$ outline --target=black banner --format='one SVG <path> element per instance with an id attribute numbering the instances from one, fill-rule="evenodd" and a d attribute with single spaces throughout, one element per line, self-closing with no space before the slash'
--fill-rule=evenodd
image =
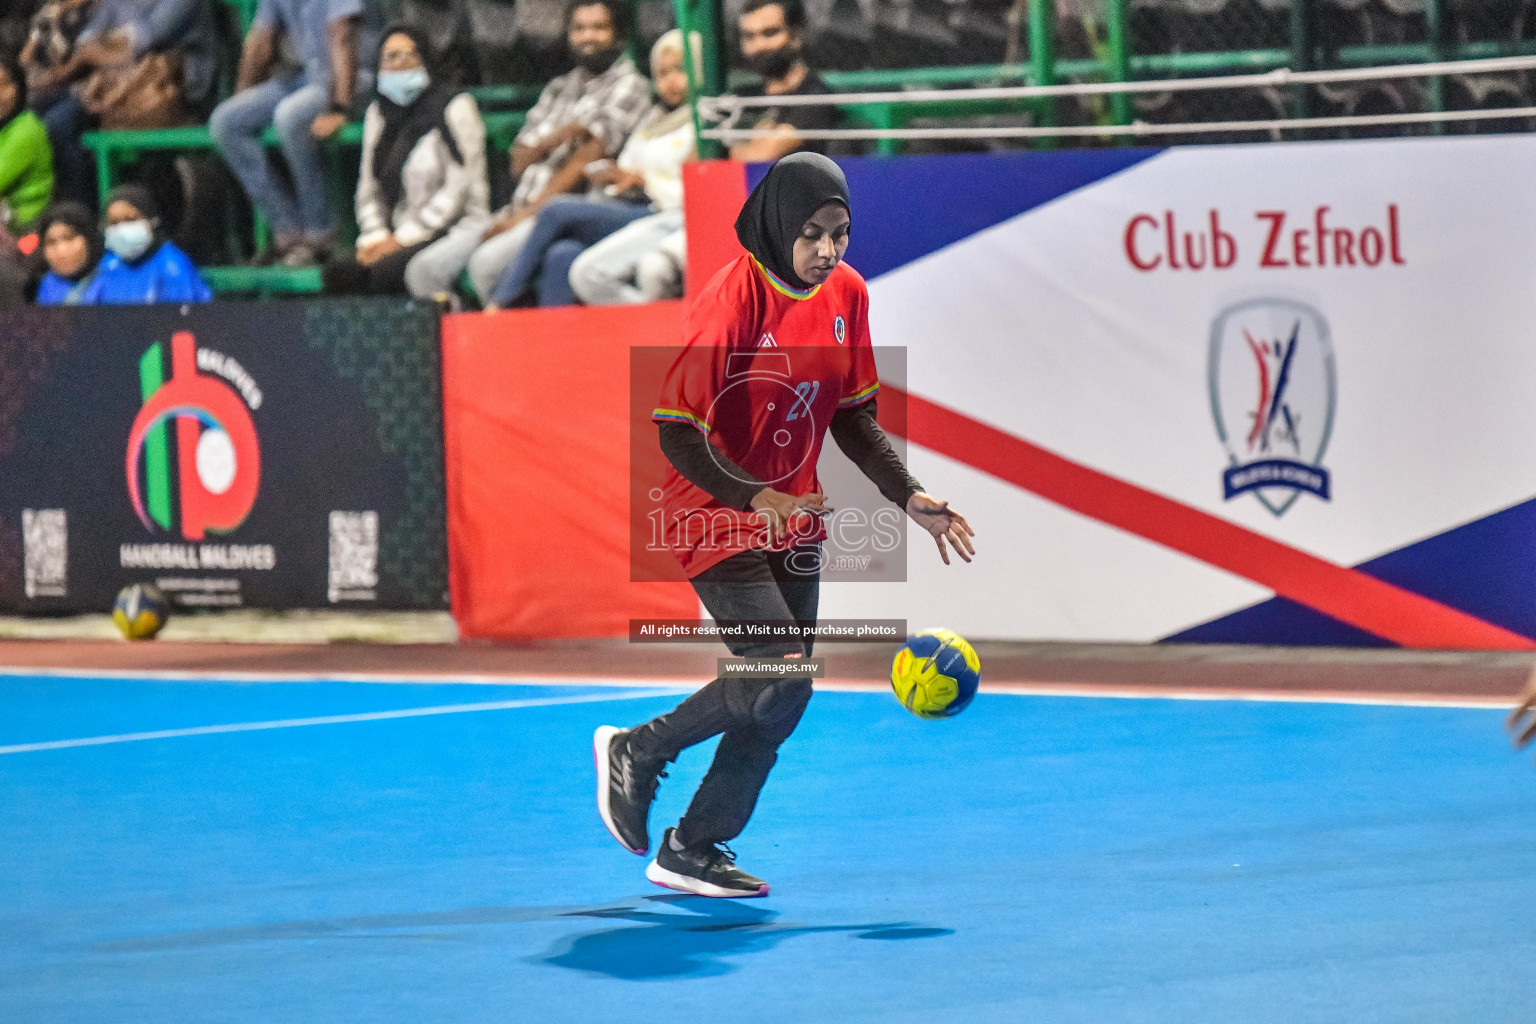
<path id="1" fill-rule="evenodd" d="M 438 319 L 432 309 L 394 300 L 323 300 L 304 302 L 17 310 L 0 316 L 0 610 L 19 612 L 107 612 L 118 589 L 131 582 L 156 582 L 181 607 L 323 608 L 327 607 L 442 608 L 448 604 Z"/>

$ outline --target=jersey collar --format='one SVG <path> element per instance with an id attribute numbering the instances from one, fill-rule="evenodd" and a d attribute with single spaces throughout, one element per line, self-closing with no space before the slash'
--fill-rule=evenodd
<path id="1" fill-rule="evenodd" d="M 777 276 L 753 256 L 752 260 L 754 264 L 763 275 L 771 287 L 780 293 L 798 301 L 802 301 L 812 298 L 818 292 L 821 285 L 817 285 L 805 290 L 801 290 L 793 288 Z"/>

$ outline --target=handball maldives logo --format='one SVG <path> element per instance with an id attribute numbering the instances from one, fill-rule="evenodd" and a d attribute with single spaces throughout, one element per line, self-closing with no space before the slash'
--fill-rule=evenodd
<path id="1" fill-rule="evenodd" d="M 1228 453 L 1230 465 L 1222 474 L 1225 500 L 1250 492 L 1277 517 L 1284 514 L 1304 491 L 1331 501 L 1331 476 L 1321 463 L 1330 438 L 1336 400 L 1335 363 L 1326 319 L 1317 311 L 1294 300 L 1271 298 L 1246 301 L 1226 309 L 1213 322 L 1209 356 L 1209 392 L 1217 432 Z"/>
<path id="2" fill-rule="evenodd" d="M 208 349 L 198 350 L 191 332 L 178 332 L 171 338 L 171 377 L 165 381 L 163 347 L 158 341 L 147 348 L 139 364 L 142 406 L 129 431 L 126 455 L 126 485 L 136 514 L 147 530 L 172 530 L 172 474 L 167 432 L 174 423 L 177 454 L 175 478 L 179 500 L 177 519 L 182 538 L 191 541 L 202 540 L 208 530 L 224 534 L 242 524 L 254 504 L 260 481 L 260 450 L 251 411 L 261 405 L 261 391 L 235 360 Z M 218 376 L 199 372 L 200 366 Z"/>

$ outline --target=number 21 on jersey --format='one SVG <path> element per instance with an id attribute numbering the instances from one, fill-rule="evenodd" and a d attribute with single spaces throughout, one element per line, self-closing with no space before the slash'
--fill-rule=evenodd
<path id="1" fill-rule="evenodd" d="M 785 418 L 786 422 L 811 414 L 811 407 L 819 391 L 819 381 L 804 381 L 795 386 L 797 398 L 795 406 Z"/>

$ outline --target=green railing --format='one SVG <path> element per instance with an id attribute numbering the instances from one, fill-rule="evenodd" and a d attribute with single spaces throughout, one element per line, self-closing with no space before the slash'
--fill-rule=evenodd
<path id="1" fill-rule="evenodd" d="M 1287 25 L 1290 45 L 1285 48 L 1211 50 L 1173 53 L 1133 53 L 1129 0 L 1105 0 L 1103 44 L 1092 59 L 1058 59 L 1056 52 L 1057 13 L 1054 0 L 1031 0 L 1018 48 L 1028 58 L 1017 63 L 882 70 L 823 72 L 823 78 L 839 93 L 1005 84 L 1048 85 L 1071 79 L 1120 82 L 1244 71 L 1258 72 L 1286 68 L 1298 71 L 1329 67 L 1360 67 L 1536 54 L 1536 41 L 1507 40 L 1452 43 L 1448 37 L 1443 0 L 1425 0 L 1425 42 L 1326 48 L 1318 38 L 1314 21 L 1315 0 L 1291 0 Z M 968 101 L 917 104 L 843 103 L 846 114 L 862 126 L 881 129 L 902 128 L 916 118 L 1030 111 L 1035 125 L 1057 125 L 1056 100 L 1045 98 L 1030 100 Z M 679 24 L 699 30 L 704 37 L 704 81 L 694 83 L 695 95 L 720 95 L 728 84 L 720 28 L 720 0 L 673 0 Z M 1107 126 L 1131 124 L 1134 116 L 1131 96 L 1115 93 L 1108 100 Z M 1428 78 L 1425 108 L 1438 113 L 1446 108 L 1442 76 Z M 1298 86 L 1291 91 L 1292 115 L 1307 116 L 1312 89 Z M 876 146 L 880 154 L 898 153 L 901 141 L 883 138 Z M 1130 136 L 1106 133 L 1106 140 L 1129 143 Z"/>

